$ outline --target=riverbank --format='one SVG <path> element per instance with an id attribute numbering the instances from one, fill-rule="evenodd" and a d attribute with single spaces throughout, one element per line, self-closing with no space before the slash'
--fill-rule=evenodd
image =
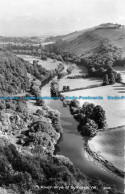
<path id="1" fill-rule="evenodd" d="M 111 163 L 114 167 L 123 172 L 124 170 L 124 142 L 125 126 L 123 125 L 124 126 L 120 126 L 112 128 L 108 128 L 107 130 L 98 132 L 96 136 L 90 140 L 88 142 L 89 146 L 91 150 L 92 151 L 97 154 L 100 158 L 103 158 L 103 160 L 106 160 Z"/>
<path id="2" fill-rule="evenodd" d="M 95 148 L 92 144 L 90 147 L 90 141 L 92 140 L 87 140 L 89 141 L 85 141 L 84 147 L 86 152 L 85 155 L 88 160 L 92 162 L 100 168 L 102 168 L 110 173 L 112 173 L 112 175 L 122 177 L 120 178 L 124 178 L 124 171 L 121 170 L 116 167 L 110 162 L 103 157 L 102 155 L 97 153 L 94 148 Z"/>

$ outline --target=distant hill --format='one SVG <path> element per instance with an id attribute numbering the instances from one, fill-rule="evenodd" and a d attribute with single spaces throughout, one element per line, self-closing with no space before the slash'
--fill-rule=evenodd
<path id="1" fill-rule="evenodd" d="M 98 26 L 85 30 L 78 31 L 71 33 L 67 35 L 55 37 L 55 41 L 59 42 L 57 44 L 59 50 L 63 52 L 68 52 L 76 54 L 77 56 L 81 56 L 82 55 L 86 57 L 91 56 L 99 51 L 100 44 L 104 42 L 111 43 L 112 45 L 122 49 L 123 53 L 122 52 L 122 56 L 125 56 L 125 26 L 119 24 L 105 23 L 107 24 L 102 24 Z M 62 42 L 62 43 L 58 41 L 61 40 Z"/>
<path id="2" fill-rule="evenodd" d="M 32 37 L 12 37 L 0 36 L 0 45 L 8 45 L 6 44 L 15 45 L 35 45 L 40 44 L 41 38 L 39 37 L 34 37 L 36 36 Z"/>

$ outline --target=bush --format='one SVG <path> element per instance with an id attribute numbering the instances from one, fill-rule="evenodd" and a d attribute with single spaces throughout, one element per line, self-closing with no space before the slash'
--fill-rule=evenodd
<path id="1" fill-rule="evenodd" d="M 69 107 L 70 105 L 70 109 L 72 107 L 79 108 L 80 106 L 80 104 L 78 100 L 73 100 L 71 101 Z"/>
<path id="2" fill-rule="evenodd" d="M 119 84 L 122 80 L 122 78 L 120 73 L 118 73 L 116 77 L 116 80 Z"/>

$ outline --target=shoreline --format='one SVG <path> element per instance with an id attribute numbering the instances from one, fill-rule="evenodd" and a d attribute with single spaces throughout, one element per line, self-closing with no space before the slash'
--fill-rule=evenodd
<path id="1" fill-rule="evenodd" d="M 85 156 L 89 161 L 91 161 L 92 162 L 100 168 L 100 167 L 105 170 L 109 172 L 110 173 L 111 173 L 115 176 L 119 176 L 120 178 L 124 178 L 124 171 L 121 170 L 116 167 L 110 162 L 101 156 L 99 156 L 96 152 L 91 150 L 88 142 L 90 140 L 86 141 L 85 141 L 84 145 L 85 153 L 86 151 Z"/>

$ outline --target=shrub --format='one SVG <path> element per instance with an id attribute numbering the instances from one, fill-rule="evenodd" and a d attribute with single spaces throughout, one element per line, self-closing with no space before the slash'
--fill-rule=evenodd
<path id="1" fill-rule="evenodd" d="M 120 73 L 118 73 L 116 77 L 116 80 L 119 84 L 122 80 L 122 78 Z"/>
<path id="2" fill-rule="evenodd" d="M 71 101 L 69 106 L 71 107 L 69 108 L 74 107 L 79 108 L 80 106 L 80 104 L 78 100 L 73 100 Z"/>

